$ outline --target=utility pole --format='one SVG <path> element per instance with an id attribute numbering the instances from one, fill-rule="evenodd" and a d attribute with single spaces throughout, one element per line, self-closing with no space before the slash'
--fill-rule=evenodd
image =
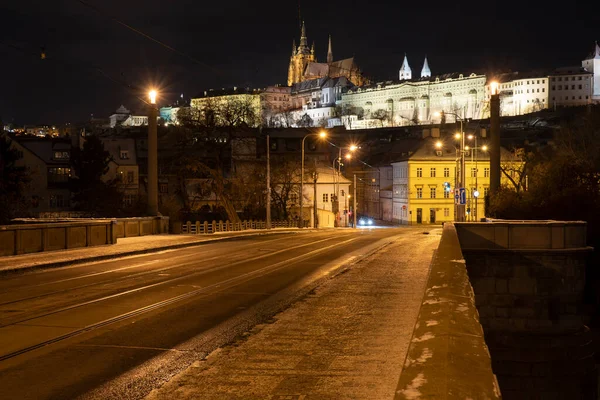
<path id="1" fill-rule="evenodd" d="M 270 172 L 270 137 L 267 133 L 266 139 L 267 149 L 267 187 L 266 210 L 266 229 L 271 229 L 271 203 Z"/>
<path id="2" fill-rule="evenodd" d="M 356 186 L 357 188 L 357 178 L 355 173 L 354 175 L 354 183 L 353 204 L 353 228 L 357 229 L 357 202 L 356 204 L 357 191 Z"/>
<path id="3" fill-rule="evenodd" d="M 157 92 L 153 90 L 149 93 L 150 99 L 150 103 L 148 107 L 148 171 L 147 176 L 148 180 L 147 193 L 147 211 L 150 216 L 158 216 L 158 171 L 157 148 L 157 118 L 158 110 L 156 104 Z"/>
<path id="4" fill-rule="evenodd" d="M 495 81 L 490 84 L 491 91 L 490 106 L 490 194 L 494 195 L 494 194 L 500 187 L 500 120 L 499 122 L 500 114 L 500 101 L 497 89 L 498 84 Z"/>
<path id="5" fill-rule="evenodd" d="M 316 160 L 315 162 L 315 170 L 313 180 L 314 191 L 313 198 L 313 207 L 314 229 L 318 228 L 318 221 L 317 200 L 317 187 L 318 173 L 316 169 Z"/>

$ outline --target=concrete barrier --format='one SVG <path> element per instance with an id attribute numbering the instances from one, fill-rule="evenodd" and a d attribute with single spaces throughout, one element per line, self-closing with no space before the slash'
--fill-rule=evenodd
<path id="1" fill-rule="evenodd" d="M 169 233 L 169 217 L 163 216 L 158 217 L 144 217 L 122 218 L 117 218 L 116 220 L 117 238 L 126 237 L 141 236 L 157 234 Z"/>
<path id="2" fill-rule="evenodd" d="M 484 329 L 486 342 L 491 352 L 493 368 L 505 399 L 545 398 L 597 399 L 597 373 L 594 360 L 594 349 L 591 332 L 584 324 L 582 306 L 587 255 L 594 249 L 586 246 L 586 223 L 582 221 L 507 221 L 501 220 L 482 223 L 455 223 L 470 280 L 473 286 L 481 323 Z"/>
<path id="3" fill-rule="evenodd" d="M 93 246 L 116 243 L 116 224 L 114 220 L 87 220 L 79 222 L 72 221 L 68 222 L 41 223 L 6 225 L 0 226 L 0 256 L 5 256 L 82 247 Z"/>
<path id="4" fill-rule="evenodd" d="M 501 394 L 492 367 L 489 351 L 484 339 L 484 335 L 475 303 L 473 290 L 469 281 L 455 228 L 451 223 L 443 226 L 443 232 L 439 247 L 433 259 L 425 293 L 396 392 L 395 399 L 501 399 Z"/>

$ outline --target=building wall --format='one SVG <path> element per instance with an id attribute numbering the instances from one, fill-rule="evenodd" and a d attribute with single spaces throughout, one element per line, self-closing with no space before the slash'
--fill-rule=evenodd
<path id="1" fill-rule="evenodd" d="M 550 84 L 550 107 L 561 106 L 577 106 L 589 104 L 592 100 L 594 75 L 587 73 L 573 73 L 569 74 L 558 74 L 549 76 Z"/>
<path id="2" fill-rule="evenodd" d="M 588 59 L 582 61 L 582 66 L 589 72 L 593 73 L 592 84 L 592 95 L 594 100 L 600 101 L 600 56 L 595 58 Z"/>
<path id="3" fill-rule="evenodd" d="M 480 119 L 485 117 L 486 104 L 487 100 L 485 88 L 486 76 L 473 74 L 467 75 L 460 74 L 456 79 L 451 78 L 441 79 L 437 77 L 429 81 L 412 81 L 352 90 L 342 95 L 339 104 L 342 108 L 349 106 L 363 108 L 367 119 L 378 110 L 384 110 L 390 113 L 389 125 L 398 126 L 420 123 L 426 124 L 439 122 L 440 118 L 435 115 L 443 111 L 457 114 L 462 118 Z M 452 115 L 446 115 L 446 122 L 453 122 L 456 117 Z"/>
<path id="4" fill-rule="evenodd" d="M 521 79 L 516 79 L 500 83 L 498 89 L 501 99 L 501 115 L 506 116 L 510 116 L 521 115 L 542 110 L 549 107 L 549 80 L 548 76 L 542 75 L 537 77 L 532 77 Z"/>

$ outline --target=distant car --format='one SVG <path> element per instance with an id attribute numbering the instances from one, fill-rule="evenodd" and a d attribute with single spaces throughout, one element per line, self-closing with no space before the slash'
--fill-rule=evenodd
<path id="1" fill-rule="evenodd" d="M 370 226 L 374 225 L 374 221 L 372 218 L 366 217 L 361 217 L 358 221 L 358 225 L 361 226 Z"/>

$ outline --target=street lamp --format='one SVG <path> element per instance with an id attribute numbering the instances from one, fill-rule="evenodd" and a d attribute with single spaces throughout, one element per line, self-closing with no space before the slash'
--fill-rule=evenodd
<path id="1" fill-rule="evenodd" d="M 461 140 L 460 151 L 461 158 L 460 159 L 460 168 L 459 181 L 454 190 L 459 190 L 464 187 L 465 181 L 465 159 L 464 155 L 465 151 L 465 138 L 463 130 L 463 123 L 464 119 L 455 113 L 442 111 L 433 114 L 437 117 L 442 117 L 446 114 L 452 115 L 460 121 L 460 133 L 455 134 L 455 138 Z M 459 204 L 455 204 L 456 214 L 458 222 L 464 222 L 465 218 L 465 205 Z"/>
<path id="2" fill-rule="evenodd" d="M 148 92 L 150 101 L 148 109 L 148 179 L 147 194 L 148 198 L 147 205 L 148 214 L 151 216 L 158 216 L 158 178 L 157 145 L 157 128 L 158 110 L 156 106 L 157 91 L 153 89 Z"/>
<path id="3" fill-rule="evenodd" d="M 478 186 L 478 159 L 477 150 L 482 149 L 485 153 L 488 149 L 487 145 L 483 145 L 482 147 L 477 147 L 477 136 L 472 134 L 467 136 L 470 141 L 474 139 L 475 143 L 475 147 L 471 148 L 471 165 L 473 165 L 473 155 L 475 152 L 475 188 L 472 192 L 470 196 L 475 198 L 475 207 L 473 215 L 476 223 L 478 219 L 478 199 L 479 195 Z M 469 148 L 469 146 L 466 146 L 467 151 Z"/>
<path id="4" fill-rule="evenodd" d="M 351 151 L 344 156 L 348 160 L 352 158 L 352 152 L 356 151 L 359 147 L 354 144 L 349 145 L 351 146 L 338 146 L 332 142 L 328 142 L 333 146 L 338 148 L 338 158 L 337 156 L 338 164 L 337 179 L 335 179 L 335 200 L 331 200 L 337 204 L 337 212 L 335 218 L 335 224 L 338 224 L 339 214 L 339 185 L 341 173 L 342 149 Z M 335 166 L 335 158 L 333 164 Z"/>
<path id="5" fill-rule="evenodd" d="M 327 135 L 326 131 L 322 131 L 317 133 L 310 133 L 304 136 L 302 140 L 302 150 L 301 173 L 301 177 L 300 200 L 300 228 L 302 228 L 304 224 L 303 223 L 303 192 L 304 170 L 304 149 L 305 139 L 310 136 L 317 136 L 324 139 Z M 314 227 L 317 228 L 317 223 L 316 218 L 314 222 Z M 316 197 L 313 201 L 314 201 L 316 205 Z"/>

